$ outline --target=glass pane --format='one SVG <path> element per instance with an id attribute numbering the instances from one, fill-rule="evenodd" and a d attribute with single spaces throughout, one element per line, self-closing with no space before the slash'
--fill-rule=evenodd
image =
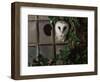
<path id="1" fill-rule="evenodd" d="M 28 66 L 32 66 L 33 64 L 34 59 L 36 59 L 37 52 L 37 48 L 34 46 L 32 47 L 28 47 Z"/>
<path id="2" fill-rule="evenodd" d="M 28 23 L 28 43 L 32 43 L 30 44 L 35 43 L 37 42 L 37 33 L 36 20 L 36 16 L 29 16 Z"/>
<path id="3" fill-rule="evenodd" d="M 53 47 L 51 46 L 39 46 L 39 50 L 38 59 L 38 64 L 37 62 L 38 66 L 45 66 L 50 65 L 54 65 L 54 61 L 53 58 L 54 60 Z"/>
<path id="4" fill-rule="evenodd" d="M 56 54 L 59 54 L 62 49 L 63 51 L 64 46 L 65 45 L 56 45 Z"/>
<path id="5" fill-rule="evenodd" d="M 69 52 L 71 52 L 65 47 L 68 45 L 56 45 L 56 55 L 57 59 L 56 64 L 59 65 L 66 65 L 67 63 L 66 64 L 67 60 L 68 56 L 69 56 Z"/>
<path id="6" fill-rule="evenodd" d="M 50 24 L 47 16 L 40 16 L 39 19 L 40 17 L 39 24 L 39 39 L 41 44 L 53 43 L 51 42 L 53 42 L 52 33 L 52 28 Z"/>
<path id="7" fill-rule="evenodd" d="M 39 54 L 46 58 L 50 59 L 54 57 L 53 46 L 39 46 Z"/>

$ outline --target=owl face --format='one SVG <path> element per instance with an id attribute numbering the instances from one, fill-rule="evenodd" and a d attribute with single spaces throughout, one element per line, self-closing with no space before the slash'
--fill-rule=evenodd
<path id="1" fill-rule="evenodd" d="M 55 29 L 56 39 L 59 41 L 64 41 L 65 39 L 66 34 L 68 33 L 69 25 L 69 24 L 64 21 L 57 21 L 55 25 Z"/>

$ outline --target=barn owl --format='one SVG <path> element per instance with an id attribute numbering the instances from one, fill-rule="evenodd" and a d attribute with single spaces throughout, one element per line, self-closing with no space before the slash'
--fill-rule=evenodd
<path id="1" fill-rule="evenodd" d="M 56 41 L 64 42 L 66 37 L 65 37 L 68 32 L 69 26 L 69 24 L 67 22 L 63 21 L 57 21 L 55 24 L 55 31 L 56 37 Z"/>

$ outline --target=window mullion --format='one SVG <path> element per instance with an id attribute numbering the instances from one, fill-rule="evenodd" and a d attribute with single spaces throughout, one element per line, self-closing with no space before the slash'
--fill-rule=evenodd
<path id="1" fill-rule="evenodd" d="M 37 28 L 36 32 L 37 30 L 37 41 L 36 45 L 37 49 L 36 59 L 38 60 L 39 50 L 39 20 L 37 15 L 36 26 Z"/>
<path id="2" fill-rule="evenodd" d="M 54 59 L 56 59 L 56 49 L 55 38 L 55 29 L 53 24 L 52 23 L 53 33 L 53 43 L 54 55 Z M 56 60 L 55 63 L 56 65 Z"/>

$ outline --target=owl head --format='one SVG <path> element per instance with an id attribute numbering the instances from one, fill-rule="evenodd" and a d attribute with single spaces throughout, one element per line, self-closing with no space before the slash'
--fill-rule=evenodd
<path id="1" fill-rule="evenodd" d="M 59 41 L 65 41 L 65 38 L 68 32 L 69 28 L 69 24 L 67 22 L 63 21 L 57 21 L 55 24 L 55 29 L 56 39 Z"/>

